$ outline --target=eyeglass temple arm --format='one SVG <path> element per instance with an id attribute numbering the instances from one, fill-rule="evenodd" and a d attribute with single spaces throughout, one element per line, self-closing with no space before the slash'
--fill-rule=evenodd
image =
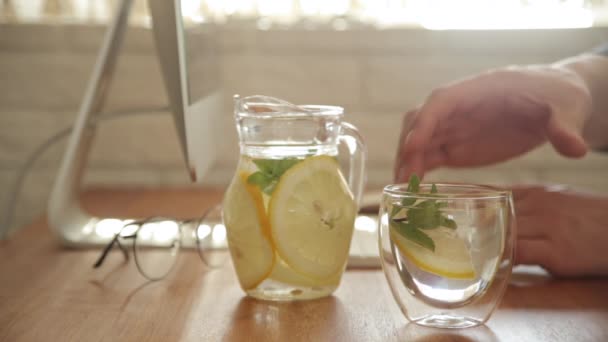
<path id="1" fill-rule="evenodd" d="M 108 244 L 104 249 L 102 253 L 96 262 L 92 267 L 96 268 L 100 267 L 105 259 L 109 252 L 115 244 L 117 244 L 123 253 L 124 256 L 127 261 L 129 259 L 127 250 L 126 249 L 119 241 L 120 233 L 119 233 L 114 236 L 114 238 Z"/>

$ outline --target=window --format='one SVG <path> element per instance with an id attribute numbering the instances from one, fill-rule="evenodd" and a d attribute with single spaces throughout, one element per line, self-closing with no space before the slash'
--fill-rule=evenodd
<path id="1" fill-rule="evenodd" d="M 608 0 L 182 0 L 183 10 L 193 22 L 234 23 L 250 23 L 262 29 L 277 27 L 301 26 L 307 28 L 328 24 L 337 29 L 346 29 L 354 25 L 369 25 L 380 28 L 391 27 L 421 27 L 429 29 L 523 29 L 546 28 L 573 28 L 597 26 L 606 26 L 608 22 Z M 93 22 L 104 22 L 111 14 L 111 9 L 119 0 L 0 0 L 0 9 L 7 20 L 28 21 L 49 18 Z M 148 18 L 145 0 L 135 0 L 134 22 L 145 24 Z"/>

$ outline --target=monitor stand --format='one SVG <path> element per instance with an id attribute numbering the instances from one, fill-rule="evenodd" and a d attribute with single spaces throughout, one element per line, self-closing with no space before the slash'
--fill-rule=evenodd
<path id="1" fill-rule="evenodd" d="M 105 244 L 112 239 L 115 233 L 132 220 L 92 216 L 82 208 L 79 198 L 83 181 L 83 177 L 93 139 L 96 131 L 95 119 L 99 114 L 106 98 L 112 79 L 117 59 L 128 25 L 128 20 L 132 8 L 133 0 L 121 0 L 117 5 L 117 9 L 103 40 L 92 74 L 85 91 L 62 162 L 59 169 L 48 203 L 48 224 L 63 245 L 74 247 L 100 245 Z M 183 140 L 183 135 L 177 130 Z"/>

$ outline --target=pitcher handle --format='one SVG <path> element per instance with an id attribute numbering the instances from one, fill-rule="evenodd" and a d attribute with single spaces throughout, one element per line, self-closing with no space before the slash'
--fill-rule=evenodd
<path id="1" fill-rule="evenodd" d="M 365 170 L 366 154 L 367 156 L 366 146 L 358 130 L 352 124 L 345 122 L 341 122 L 341 133 L 339 137 L 339 142 L 348 148 L 350 160 L 348 179 L 348 183 L 353 195 L 358 208 L 360 207 L 361 199 L 363 193 L 366 175 Z"/>

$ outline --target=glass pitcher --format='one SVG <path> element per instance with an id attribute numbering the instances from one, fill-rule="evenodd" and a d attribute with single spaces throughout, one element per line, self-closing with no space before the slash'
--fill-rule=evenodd
<path id="1" fill-rule="evenodd" d="M 337 288 L 346 265 L 358 204 L 363 187 L 365 154 L 365 146 L 356 128 L 342 121 L 344 111 L 342 107 L 310 105 L 297 106 L 281 100 L 265 96 L 254 96 L 242 98 L 235 96 L 235 116 L 240 145 L 240 157 L 235 175 L 224 196 L 223 217 L 232 259 L 241 287 L 251 297 L 268 300 L 300 300 L 317 298 L 329 295 Z M 347 182 L 339 168 L 339 145 L 344 145 L 349 155 L 350 163 Z"/>

